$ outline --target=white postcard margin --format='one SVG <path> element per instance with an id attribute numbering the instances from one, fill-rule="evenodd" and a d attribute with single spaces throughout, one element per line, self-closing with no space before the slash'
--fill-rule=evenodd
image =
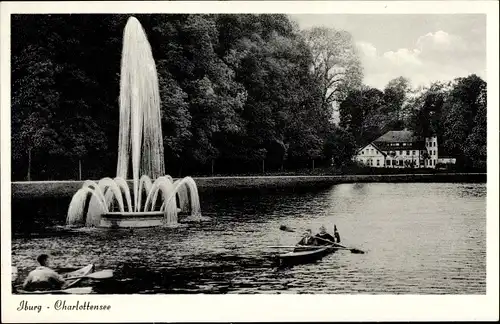
<path id="1" fill-rule="evenodd" d="M 293 1 L 220 1 L 216 2 L 208 1 L 140 1 L 128 2 L 0 2 L 1 42 L 0 70 L 1 74 L 0 92 L 1 104 L 0 116 L 1 144 L 1 272 L 2 322 L 120 322 L 166 321 L 173 322 L 254 321 L 379 321 L 407 320 L 411 321 L 444 320 L 498 320 L 499 308 L 499 276 L 498 259 L 499 252 L 498 219 L 499 212 L 498 203 L 499 134 L 498 65 L 499 52 L 498 41 L 499 31 L 498 1 L 365 1 Z M 470 296 L 454 295 L 439 296 L 421 295 L 100 295 L 74 296 L 20 296 L 11 294 L 11 288 L 10 157 L 10 17 L 11 13 L 245 13 L 330 14 L 348 13 L 357 14 L 432 14 L 474 13 L 487 15 L 488 150 L 487 214 L 487 295 Z M 67 304 L 89 302 L 93 305 L 111 305 L 110 311 L 53 311 L 43 311 L 37 314 L 15 310 L 23 299 L 34 305 L 53 306 L 57 300 L 65 300 Z"/>

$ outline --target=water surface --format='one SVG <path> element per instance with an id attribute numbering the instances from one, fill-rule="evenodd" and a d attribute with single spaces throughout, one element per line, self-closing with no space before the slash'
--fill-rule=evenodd
<path id="1" fill-rule="evenodd" d="M 278 192 L 250 191 L 206 193 L 201 197 L 202 213 L 212 218 L 209 222 L 184 225 L 177 228 L 127 229 L 114 230 L 94 229 L 71 235 L 12 240 L 13 264 L 19 268 L 19 277 L 23 278 L 34 267 L 37 254 L 44 252 L 52 253 L 53 266 L 60 269 L 77 268 L 93 262 L 98 269 L 114 269 L 116 279 L 94 283 L 97 293 L 281 293 L 382 294 L 486 294 L 486 184 L 430 183 L 373 183 L 368 184 L 340 184 L 325 190 L 314 190 L 306 192 Z M 268 246 L 296 244 L 303 229 L 310 228 L 315 231 L 323 224 L 333 233 L 333 224 L 337 225 L 344 245 L 356 247 L 368 253 L 355 255 L 347 251 L 339 251 L 313 264 L 301 265 L 288 269 L 277 269 L 273 258 L 278 250 Z M 297 229 L 297 234 L 278 230 L 281 224 Z"/>

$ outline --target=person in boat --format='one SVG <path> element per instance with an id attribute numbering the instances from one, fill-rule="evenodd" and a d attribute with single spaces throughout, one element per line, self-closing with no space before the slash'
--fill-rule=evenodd
<path id="1" fill-rule="evenodd" d="M 36 259 L 40 265 L 34 270 L 29 273 L 23 285 L 23 289 L 28 291 L 43 290 L 60 290 L 64 286 L 65 282 L 62 276 L 49 267 L 49 256 L 46 254 L 42 254 Z"/>
<path id="2" fill-rule="evenodd" d="M 312 231 L 309 229 L 307 229 L 304 233 L 303 237 L 302 238 L 298 243 L 297 245 L 310 246 L 319 245 L 318 242 L 318 240 L 312 235 Z"/>
<path id="3" fill-rule="evenodd" d="M 326 231 L 326 227 L 322 225 L 319 230 L 319 232 L 316 236 L 319 245 L 328 245 L 332 244 L 330 242 L 336 243 L 336 241 L 334 237 Z"/>

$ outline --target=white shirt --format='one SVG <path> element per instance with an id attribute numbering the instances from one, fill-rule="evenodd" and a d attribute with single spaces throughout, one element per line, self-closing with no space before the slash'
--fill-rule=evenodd
<path id="1" fill-rule="evenodd" d="M 22 287 L 27 290 L 32 290 L 55 289 L 60 289 L 65 282 L 62 276 L 57 273 L 53 270 L 47 267 L 43 266 L 39 266 L 34 270 L 29 273 Z"/>

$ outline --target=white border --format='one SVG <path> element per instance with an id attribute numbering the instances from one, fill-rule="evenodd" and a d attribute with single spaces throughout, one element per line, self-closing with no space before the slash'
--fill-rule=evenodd
<path id="1" fill-rule="evenodd" d="M 495 1 L 392 1 L 386 2 L 370 1 L 366 2 L 284 1 L 251 2 L 237 1 L 162 2 L 154 1 L 124 2 L 57 2 L 38 2 L 34 3 L 4 2 L 0 4 L 1 40 L 0 70 L 1 74 L 0 92 L 1 106 L 0 114 L 1 148 L 1 249 L 2 253 L 1 272 L 2 322 L 54 322 L 183 321 L 307 321 L 437 320 L 498 320 L 499 313 L 498 284 L 499 275 L 498 266 L 499 243 L 498 230 L 498 210 L 499 127 L 498 70 L 499 4 Z M 53 312 L 43 311 L 39 314 L 15 311 L 21 299 L 25 299 L 34 304 L 52 305 L 61 296 L 23 296 L 11 295 L 10 282 L 11 251 L 10 204 L 10 13 L 276 13 L 299 14 L 312 13 L 393 14 L 482 13 L 487 14 L 487 71 L 488 93 L 488 156 L 487 211 L 487 294 L 483 296 L 452 296 L 334 295 L 159 295 L 150 296 L 130 295 L 98 296 L 68 296 L 64 298 L 67 302 L 79 300 L 112 305 L 112 310 L 108 312 Z"/>

